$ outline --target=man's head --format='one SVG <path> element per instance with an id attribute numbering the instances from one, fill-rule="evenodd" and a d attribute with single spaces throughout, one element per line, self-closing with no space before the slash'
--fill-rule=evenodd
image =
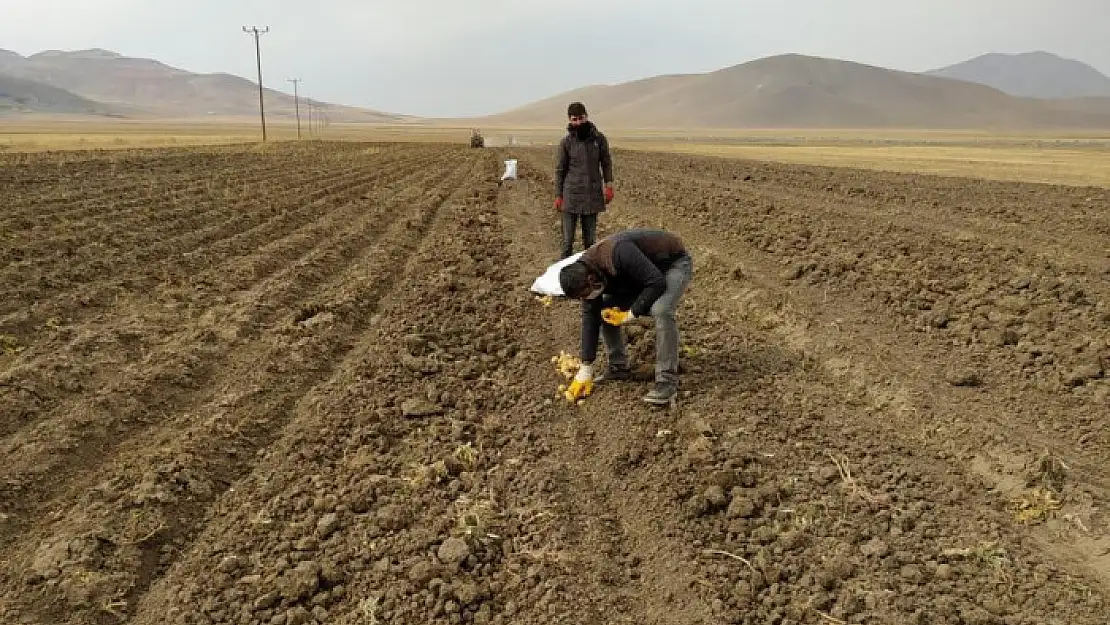
<path id="1" fill-rule="evenodd" d="M 565 266 L 561 269 L 559 276 L 560 285 L 566 297 L 573 299 L 593 299 L 599 296 L 604 288 L 604 284 L 600 277 L 590 270 L 586 264 L 580 261 L 576 261 Z"/>
<path id="2" fill-rule="evenodd" d="M 571 126 L 578 126 L 588 121 L 588 116 L 586 108 L 582 102 L 573 102 L 568 107 L 567 113 L 569 122 Z"/>

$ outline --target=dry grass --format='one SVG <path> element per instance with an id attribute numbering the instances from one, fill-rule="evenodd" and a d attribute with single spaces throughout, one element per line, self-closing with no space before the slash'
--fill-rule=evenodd
<path id="1" fill-rule="evenodd" d="M 258 120 L 145 120 L 91 121 L 76 119 L 58 119 L 26 118 L 13 120 L 5 119 L 0 135 L 0 152 L 34 152 L 52 150 L 113 149 L 232 144 L 261 142 L 261 126 Z M 359 124 L 334 123 L 322 129 L 311 130 L 305 118 L 301 130 L 301 139 L 403 142 L 445 142 L 469 144 L 472 126 Z M 516 137 L 519 144 L 550 144 L 558 141 L 562 128 L 557 126 L 552 129 L 529 130 L 497 129 L 487 137 L 487 146 L 507 145 L 512 137 Z M 298 140 L 297 124 L 285 121 L 267 121 L 267 139 L 272 142 Z"/>
<path id="2" fill-rule="evenodd" d="M 604 129 L 615 148 L 659 151 L 733 158 L 1010 180 L 1110 187 L 1110 138 L 1105 133 L 1085 132 L 1060 133 L 1032 132 L 1024 134 L 964 131 L 813 129 Z M 247 119 L 90 121 L 81 119 L 26 118 L 6 121 L 0 136 L 0 152 L 181 146 L 260 142 L 261 136 L 259 122 Z M 302 126 L 303 139 L 469 143 L 471 128 L 480 128 L 490 148 L 509 145 L 554 145 L 564 133 L 562 120 L 553 120 L 549 127 L 497 127 L 457 120 L 449 124 L 334 124 L 310 134 L 306 119 Z M 297 140 L 295 123 L 270 121 L 266 127 L 270 141 Z"/>
<path id="3" fill-rule="evenodd" d="M 975 177 L 991 179 L 1110 187 L 1110 147 L 1084 147 L 1076 148 L 1048 147 L 1040 148 L 1009 145 L 799 145 L 730 145 L 675 142 L 661 143 L 644 141 L 629 146 L 638 149 L 766 161 L 861 168 L 889 171 Z"/>

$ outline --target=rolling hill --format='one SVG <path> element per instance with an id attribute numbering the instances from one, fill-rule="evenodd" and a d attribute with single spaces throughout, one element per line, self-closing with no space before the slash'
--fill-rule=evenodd
<path id="1" fill-rule="evenodd" d="M 619 84 L 580 88 L 479 120 L 491 125 L 548 125 L 564 123 L 567 103 L 575 99 L 585 102 L 595 120 L 608 127 L 673 128 L 939 128 L 1020 129 L 1110 128 L 1110 108 L 1103 111 L 1092 102 L 1048 101 L 1008 95 L 992 87 L 949 78 L 888 69 L 854 62 L 795 54 L 768 57 L 702 74 L 666 75 Z"/>
<path id="2" fill-rule="evenodd" d="M 258 116 L 258 83 L 225 73 L 203 74 L 190 72 L 148 59 L 127 57 L 107 50 L 91 49 L 76 51 L 46 51 L 26 57 L 0 49 L 0 72 L 69 91 L 81 97 L 110 106 L 122 106 L 147 117 Z M 323 104 L 331 121 L 392 122 L 404 120 L 406 116 L 332 104 Z M 267 116 L 275 118 L 294 116 L 294 96 L 268 88 L 264 90 Z"/>
<path id="3" fill-rule="evenodd" d="M 1014 54 L 991 53 L 982 55 L 954 65 L 929 71 L 928 75 L 957 79 L 990 86 L 1010 95 L 1038 98 L 1110 97 L 1110 79 L 1091 66 L 1078 60 L 1068 59 L 1043 51 Z"/>
<path id="4" fill-rule="evenodd" d="M 111 115 L 118 116 L 126 113 L 126 109 L 93 101 L 63 89 L 31 80 L 0 74 L 0 114 L 37 113 L 76 115 Z"/>

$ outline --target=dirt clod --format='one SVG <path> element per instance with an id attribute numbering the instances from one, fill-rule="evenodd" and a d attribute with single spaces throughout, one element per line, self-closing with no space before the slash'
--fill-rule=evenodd
<path id="1" fill-rule="evenodd" d="M 464 538 L 452 537 L 445 540 L 437 550 L 437 554 L 440 561 L 450 564 L 459 564 L 468 558 L 471 554 L 471 548 Z"/>

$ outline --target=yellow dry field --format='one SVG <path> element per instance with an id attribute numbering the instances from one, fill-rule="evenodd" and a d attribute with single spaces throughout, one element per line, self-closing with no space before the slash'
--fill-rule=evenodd
<path id="1" fill-rule="evenodd" d="M 829 145 L 807 146 L 727 145 L 643 142 L 634 145 L 638 149 L 770 161 L 860 168 L 889 171 L 976 177 L 991 179 L 1110 187 L 1110 149 L 1093 147 L 1076 149 L 999 146 L 897 145 L 891 146 Z"/>
<path id="2" fill-rule="evenodd" d="M 101 149 L 120 149 L 229 144 L 259 142 L 262 138 L 261 124 L 257 121 L 239 119 L 207 122 L 164 120 L 151 121 L 141 120 L 90 122 L 78 119 L 47 120 L 42 118 L 32 118 L 24 120 L 0 120 L 0 152 L 36 152 L 56 150 Z M 470 135 L 470 127 L 397 125 L 331 124 L 322 128 L 311 126 L 306 117 L 301 123 L 300 138 L 304 140 L 332 140 L 423 142 L 468 142 Z M 268 120 L 266 128 L 268 141 L 288 141 L 299 139 L 296 122 Z"/>
<path id="3" fill-rule="evenodd" d="M 37 152 L 55 150 L 94 149 L 119 149 L 228 144 L 260 141 L 261 137 L 261 124 L 235 123 L 143 122 L 139 121 L 96 123 L 63 120 L 20 122 L 0 124 L 0 152 Z M 273 140 L 295 140 L 297 136 L 296 124 L 268 123 L 267 138 Z M 302 126 L 302 138 L 320 138 L 319 134 L 310 134 L 307 123 Z"/>
<path id="4" fill-rule="evenodd" d="M 1110 136 L 1092 133 L 1031 133 L 1024 135 L 963 131 L 765 129 L 755 130 L 616 129 L 606 131 L 614 148 L 667 152 L 719 157 L 1010 180 L 1110 187 Z M 260 142 L 261 132 L 259 122 L 240 119 L 204 121 L 125 121 L 92 123 L 82 120 L 30 120 L 8 121 L 0 127 L 0 152 L 25 152 L 78 149 L 120 149 Z M 467 143 L 472 128 L 464 124 L 365 125 L 361 124 L 333 124 L 321 129 L 311 128 L 306 118 L 301 125 L 301 139 Z M 550 145 L 558 141 L 563 130 L 557 122 L 548 127 L 480 127 L 489 147 Z M 273 142 L 298 139 L 297 125 L 284 121 L 267 123 L 267 138 Z"/>

